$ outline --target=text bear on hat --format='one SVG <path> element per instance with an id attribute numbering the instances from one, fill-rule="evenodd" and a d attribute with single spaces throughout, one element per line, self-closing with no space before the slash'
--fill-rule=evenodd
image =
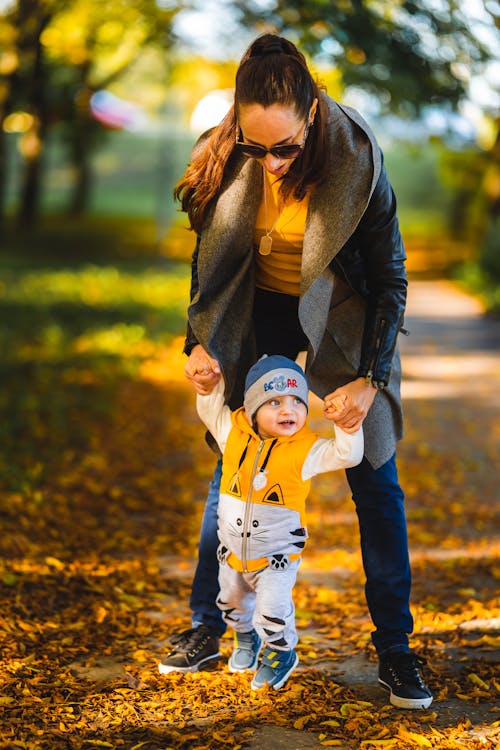
<path id="1" fill-rule="evenodd" d="M 308 384 L 302 368 L 295 361 L 280 355 L 263 356 L 248 371 L 245 382 L 244 406 L 247 417 L 251 423 L 255 414 L 262 405 L 274 397 L 289 395 L 297 396 L 308 407 Z"/>

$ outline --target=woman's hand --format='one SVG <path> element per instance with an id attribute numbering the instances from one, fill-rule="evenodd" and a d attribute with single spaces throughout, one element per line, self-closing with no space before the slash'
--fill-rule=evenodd
<path id="1" fill-rule="evenodd" d="M 377 392 L 364 378 L 357 378 L 324 397 L 324 416 L 333 421 L 347 433 L 355 433 L 362 424 L 372 404 Z"/>
<path id="2" fill-rule="evenodd" d="M 201 395 L 208 395 L 213 389 L 219 381 L 221 377 L 221 371 L 218 362 L 209 355 L 199 343 L 192 350 L 189 356 L 184 370 L 186 378 L 191 381 L 196 392 Z"/>

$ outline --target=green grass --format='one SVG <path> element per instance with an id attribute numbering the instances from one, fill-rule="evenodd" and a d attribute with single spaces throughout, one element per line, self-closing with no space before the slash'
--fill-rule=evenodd
<path id="1" fill-rule="evenodd" d="M 152 357 L 183 330 L 189 291 L 190 268 L 187 263 L 163 258 L 151 240 L 151 229 L 146 223 L 140 228 L 135 221 L 107 222 L 100 220 L 80 225 L 49 222 L 36 234 L 8 234 L 0 256 L 0 313 L 3 324 L 0 330 L 0 414 L 0 483 L 23 493 L 35 492 L 47 466 L 57 464 L 57 456 L 64 454 L 70 433 L 72 450 L 89 443 L 96 420 L 105 419 L 111 412 L 121 382 L 137 376 L 141 362 Z"/>
<path id="2" fill-rule="evenodd" d="M 121 131 L 103 132 L 99 143 L 91 155 L 92 188 L 88 209 L 91 214 L 100 216 L 137 217 L 147 218 L 164 230 L 175 214 L 176 208 L 172 195 L 173 188 L 188 163 L 194 136 L 188 132 L 180 134 L 166 130 L 148 134 Z M 46 143 L 43 162 L 44 172 L 41 208 L 43 213 L 64 212 L 70 203 L 73 175 L 61 135 L 57 130 L 52 132 Z M 16 211 L 22 169 L 17 146 L 18 135 L 7 136 L 9 172 L 7 202 L 10 211 Z"/>
<path id="3" fill-rule="evenodd" d="M 442 227 L 446 226 L 452 195 L 452 190 L 443 184 L 441 177 L 441 164 L 444 148 L 441 144 L 427 143 L 422 145 L 416 146 L 401 144 L 394 144 L 384 151 L 384 159 L 386 168 L 397 198 L 400 217 L 402 221 L 406 215 L 416 218 L 425 225 L 430 220 L 431 225 L 437 220 Z"/>

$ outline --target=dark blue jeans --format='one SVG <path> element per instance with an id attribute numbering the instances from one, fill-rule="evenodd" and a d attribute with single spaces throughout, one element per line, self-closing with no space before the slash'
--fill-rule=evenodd
<path id="1" fill-rule="evenodd" d="M 218 573 L 219 566 L 216 554 L 219 542 L 217 531 L 217 514 L 220 484 L 222 473 L 222 463 L 220 459 L 216 465 L 213 477 L 210 483 L 201 527 L 198 551 L 198 561 L 193 581 L 190 599 L 190 607 L 192 611 L 192 621 L 193 627 L 204 623 L 222 635 L 226 629 L 221 613 L 216 604 L 216 600 L 219 592 Z"/>
<path id="2" fill-rule="evenodd" d="M 366 578 L 365 591 L 370 614 L 376 629 L 372 634 L 372 639 L 378 654 L 393 650 L 408 650 L 408 634 L 413 630 L 413 622 L 409 607 L 411 581 L 404 502 L 404 495 L 398 481 L 395 455 L 388 462 L 375 471 L 365 457 L 359 466 L 347 470 L 346 473 L 358 514 L 363 562 Z M 205 623 L 221 634 L 226 630 L 221 615 L 215 603 L 218 592 L 217 533 L 217 512 L 221 467 L 218 461 L 209 491 L 203 519 L 199 547 L 199 557 L 193 583 L 190 601 L 193 625 Z"/>
<path id="3" fill-rule="evenodd" d="M 379 655 L 392 650 L 408 650 L 408 634 L 412 632 L 413 622 L 409 607 L 411 579 L 403 492 L 399 485 L 394 455 L 388 462 L 375 471 L 365 458 L 360 465 L 346 471 L 359 519 L 361 545 L 366 581 L 365 591 L 370 614 L 376 629 L 371 636 Z M 210 486 L 201 529 L 198 566 L 195 573 L 190 601 L 193 625 L 205 623 L 221 634 L 226 630 L 215 602 L 218 594 L 217 529 L 217 511 L 221 473 L 221 466 L 219 461 Z M 258 357 L 264 354 L 281 354 L 294 359 L 300 351 L 307 348 L 307 340 L 298 321 L 298 298 L 256 289 L 253 318 Z"/>
<path id="4" fill-rule="evenodd" d="M 351 489 L 359 522 L 362 557 L 366 579 L 365 592 L 370 615 L 376 629 L 372 634 L 372 640 L 379 656 L 389 651 L 408 650 L 408 635 L 413 631 L 413 621 L 409 606 L 411 579 L 404 495 L 398 480 L 395 454 L 384 465 L 374 470 L 365 457 L 358 466 L 346 470 L 347 479 Z"/>

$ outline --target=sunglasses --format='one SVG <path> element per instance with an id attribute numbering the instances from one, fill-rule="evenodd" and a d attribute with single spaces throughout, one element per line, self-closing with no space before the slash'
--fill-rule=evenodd
<path id="1" fill-rule="evenodd" d="M 235 145 L 239 152 L 248 157 L 259 159 L 264 159 L 268 153 L 279 159 L 289 160 L 297 158 L 301 153 L 304 148 L 307 138 L 309 130 L 309 123 L 306 122 L 303 141 L 300 143 L 287 144 L 274 146 L 268 149 L 261 145 L 248 144 L 239 140 L 240 129 L 237 125 Z"/>

